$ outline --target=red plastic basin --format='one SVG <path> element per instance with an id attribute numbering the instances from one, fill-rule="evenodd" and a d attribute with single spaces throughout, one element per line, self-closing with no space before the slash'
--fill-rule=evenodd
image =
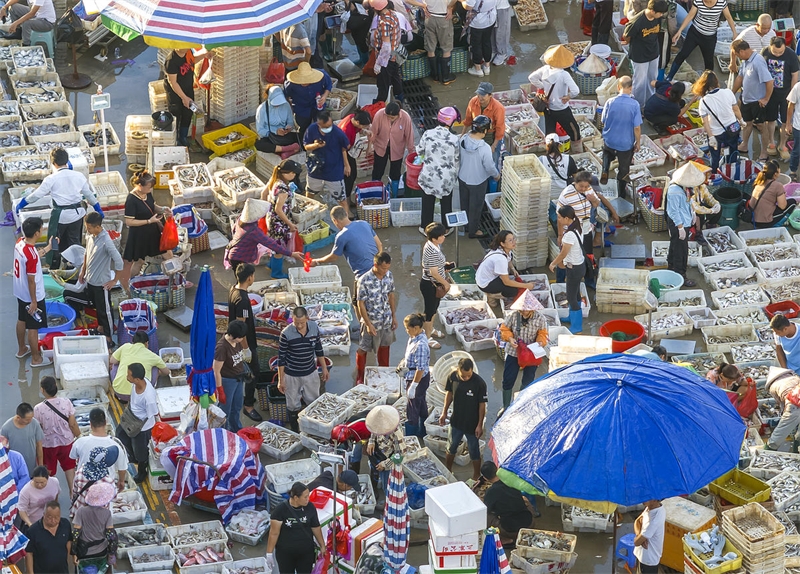
<path id="1" fill-rule="evenodd" d="M 645 327 L 633 320 L 619 319 L 606 322 L 599 328 L 599 335 L 605 337 L 611 337 L 612 333 L 619 331 L 635 337 L 626 341 L 612 341 L 612 351 L 615 353 L 621 353 L 641 343 L 646 334 Z"/>
<path id="2" fill-rule="evenodd" d="M 770 319 L 776 314 L 781 313 L 788 319 L 792 319 L 797 318 L 800 313 L 800 306 L 792 301 L 788 300 L 774 303 L 766 306 L 765 308 L 765 312 Z"/>
<path id="3" fill-rule="evenodd" d="M 253 427 L 247 427 L 239 430 L 236 434 L 246 442 L 250 451 L 255 454 L 258 453 L 263 442 L 263 436 L 259 430 Z"/>

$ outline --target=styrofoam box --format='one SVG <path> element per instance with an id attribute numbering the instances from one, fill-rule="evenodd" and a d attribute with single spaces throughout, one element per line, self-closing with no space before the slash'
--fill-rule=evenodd
<path id="1" fill-rule="evenodd" d="M 478 531 L 486 527 L 486 507 L 477 495 L 463 482 L 458 482 L 425 490 L 425 511 L 429 518 L 429 524 L 433 524 L 439 534 L 445 536 L 457 536 Z"/>
<path id="2" fill-rule="evenodd" d="M 85 363 L 98 360 L 104 364 L 108 374 L 108 350 L 105 336 L 66 336 L 54 338 L 54 346 L 53 353 L 56 378 L 61 379 L 62 375 L 62 365 L 69 363 Z M 108 380 L 99 386 L 108 387 Z M 93 382 L 92 384 L 82 386 L 97 386 Z"/>
<path id="3" fill-rule="evenodd" d="M 437 523 L 431 522 L 429 526 L 430 539 L 435 553 L 453 553 L 457 552 L 466 553 L 477 553 L 480 549 L 478 531 L 455 536 L 448 536 L 443 533 Z"/>
<path id="4" fill-rule="evenodd" d="M 155 491 L 158 490 L 172 490 L 174 483 L 174 479 L 167 474 L 154 476 L 153 474 L 150 474 L 149 479 L 150 488 Z"/>
<path id="5" fill-rule="evenodd" d="M 185 406 L 189 404 L 191 391 L 188 386 L 180 386 L 178 387 L 168 387 L 157 389 L 156 390 L 158 400 L 159 414 L 162 420 L 169 420 L 179 418 Z"/>
<path id="6" fill-rule="evenodd" d="M 434 548 L 433 542 L 429 540 L 429 559 L 435 570 L 438 569 L 446 569 L 444 570 L 454 569 L 469 568 L 473 570 L 477 568 L 476 557 L 476 553 L 449 553 L 445 554 L 437 553 Z"/>
<path id="7" fill-rule="evenodd" d="M 86 399 L 96 401 L 94 404 L 83 406 L 75 406 L 74 408 L 76 413 L 80 413 L 89 411 L 94 408 L 103 407 L 107 406 L 109 402 L 108 395 L 101 385 L 93 387 L 84 387 L 75 389 L 63 390 L 57 392 L 57 397 L 71 399 Z"/>
<path id="8" fill-rule="evenodd" d="M 86 362 L 71 362 L 61 365 L 61 386 L 66 390 L 73 390 L 85 388 L 93 388 L 98 387 L 102 389 L 108 389 L 109 381 L 109 374 L 107 365 L 98 360 L 91 360 Z"/>

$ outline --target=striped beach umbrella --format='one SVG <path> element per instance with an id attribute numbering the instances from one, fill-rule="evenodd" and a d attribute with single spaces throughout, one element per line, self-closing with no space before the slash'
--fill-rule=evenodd
<path id="1" fill-rule="evenodd" d="M 485 531 L 485 538 L 481 556 L 479 574 L 510 574 L 511 570 L 498 533 L 498 529 L 491 527 Z"/>
<path id="2" fill-rule="evenodd" d="M 309 18 L 314 14 L 322 0 L 83 0 L 84 8 L 88 14 L 101 14 L 103 24 L 120 37 L 127 40 L 143 35 L 147 44 L 161 48 L 188 48 L 203 45 L 209 48 L 224 46 L 260 46 L 264 40 L 280 30 Z"/>
<path id="3" fill-rule="evenodd" d="M 24 556 L 28 540 L 13 524 L 17 514 L 18 495 L 12 472 L 11 465 L 5 448 L 0 444 L 0 564 L 14 564 Z"/>
<path id="4" fill-rule="evenodd" d="M 410 517 L 402 465 L 398 462 L 393 465 L 388 481 L 384 514 L 384 557 L 387 568 L 397 574 L 405 565 L 409 542 Z"/>

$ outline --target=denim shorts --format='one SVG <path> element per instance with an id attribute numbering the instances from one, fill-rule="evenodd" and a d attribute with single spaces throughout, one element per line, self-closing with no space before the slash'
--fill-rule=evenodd
<path id="1" fill-rule="evenodd" d="M 463 438 L 466 438 L 471 461 L 480 460 L 481 457 L 478 438 L 476 437 L 474 433 L 467 433 L 450 425 L 448 451 L 451 454 L 455 455 Z"/>

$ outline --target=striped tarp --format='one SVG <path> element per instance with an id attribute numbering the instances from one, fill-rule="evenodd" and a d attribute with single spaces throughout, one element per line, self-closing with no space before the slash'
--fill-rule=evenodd
<path id="1" fill-rule="evenodd" d="M 213 493 L 215 502 L 222 515 L 222 519 L 225 524 L 242 509 L 255 507 L 257 503 L 265 503 L 265 484 L 266 474 L 257 456 L 253 455 L 242 438 L 226 430 L 217 428 L 196 432 L 184 437 L 177 447 L 170 451 L 170 457 L 186 457 L 195 460 L 175 459 L 176 469 L 173 489 L 169 499 L 174 503 L 179 505 L 184 498 L 204 489 Z M 195 462 L 202 461 L 207 464 Z"/>
<path id="2" fill-rule="evenodd" d="M 403 472 L 400 464 L 394 464 L 388 480 L 384 516 L 384 557 L 387 568 L 396 573 L 401 571 L 405 565 L 409 541 L 410 517 Z"/>
<path id="3" fill-rule="evenodd" d="M 320 4 L 320 0 L 95 0 L 102 15 L 142 35 L 176 41 L 192 42 L 205 45 L 229 45 L 238 42 L 267 37 L 291 25 L 309 18 Z"/>
<path id="4" fill-rule="evenodd" d="M 20 533 L 14 525 L 14 521 L 17 515 L 18 494 L 14 480 L 10 462 L 5 448 L 0 445 L 0 563 L 14 564 L 24 556 L 28 540 L 25 536 Z"/>

